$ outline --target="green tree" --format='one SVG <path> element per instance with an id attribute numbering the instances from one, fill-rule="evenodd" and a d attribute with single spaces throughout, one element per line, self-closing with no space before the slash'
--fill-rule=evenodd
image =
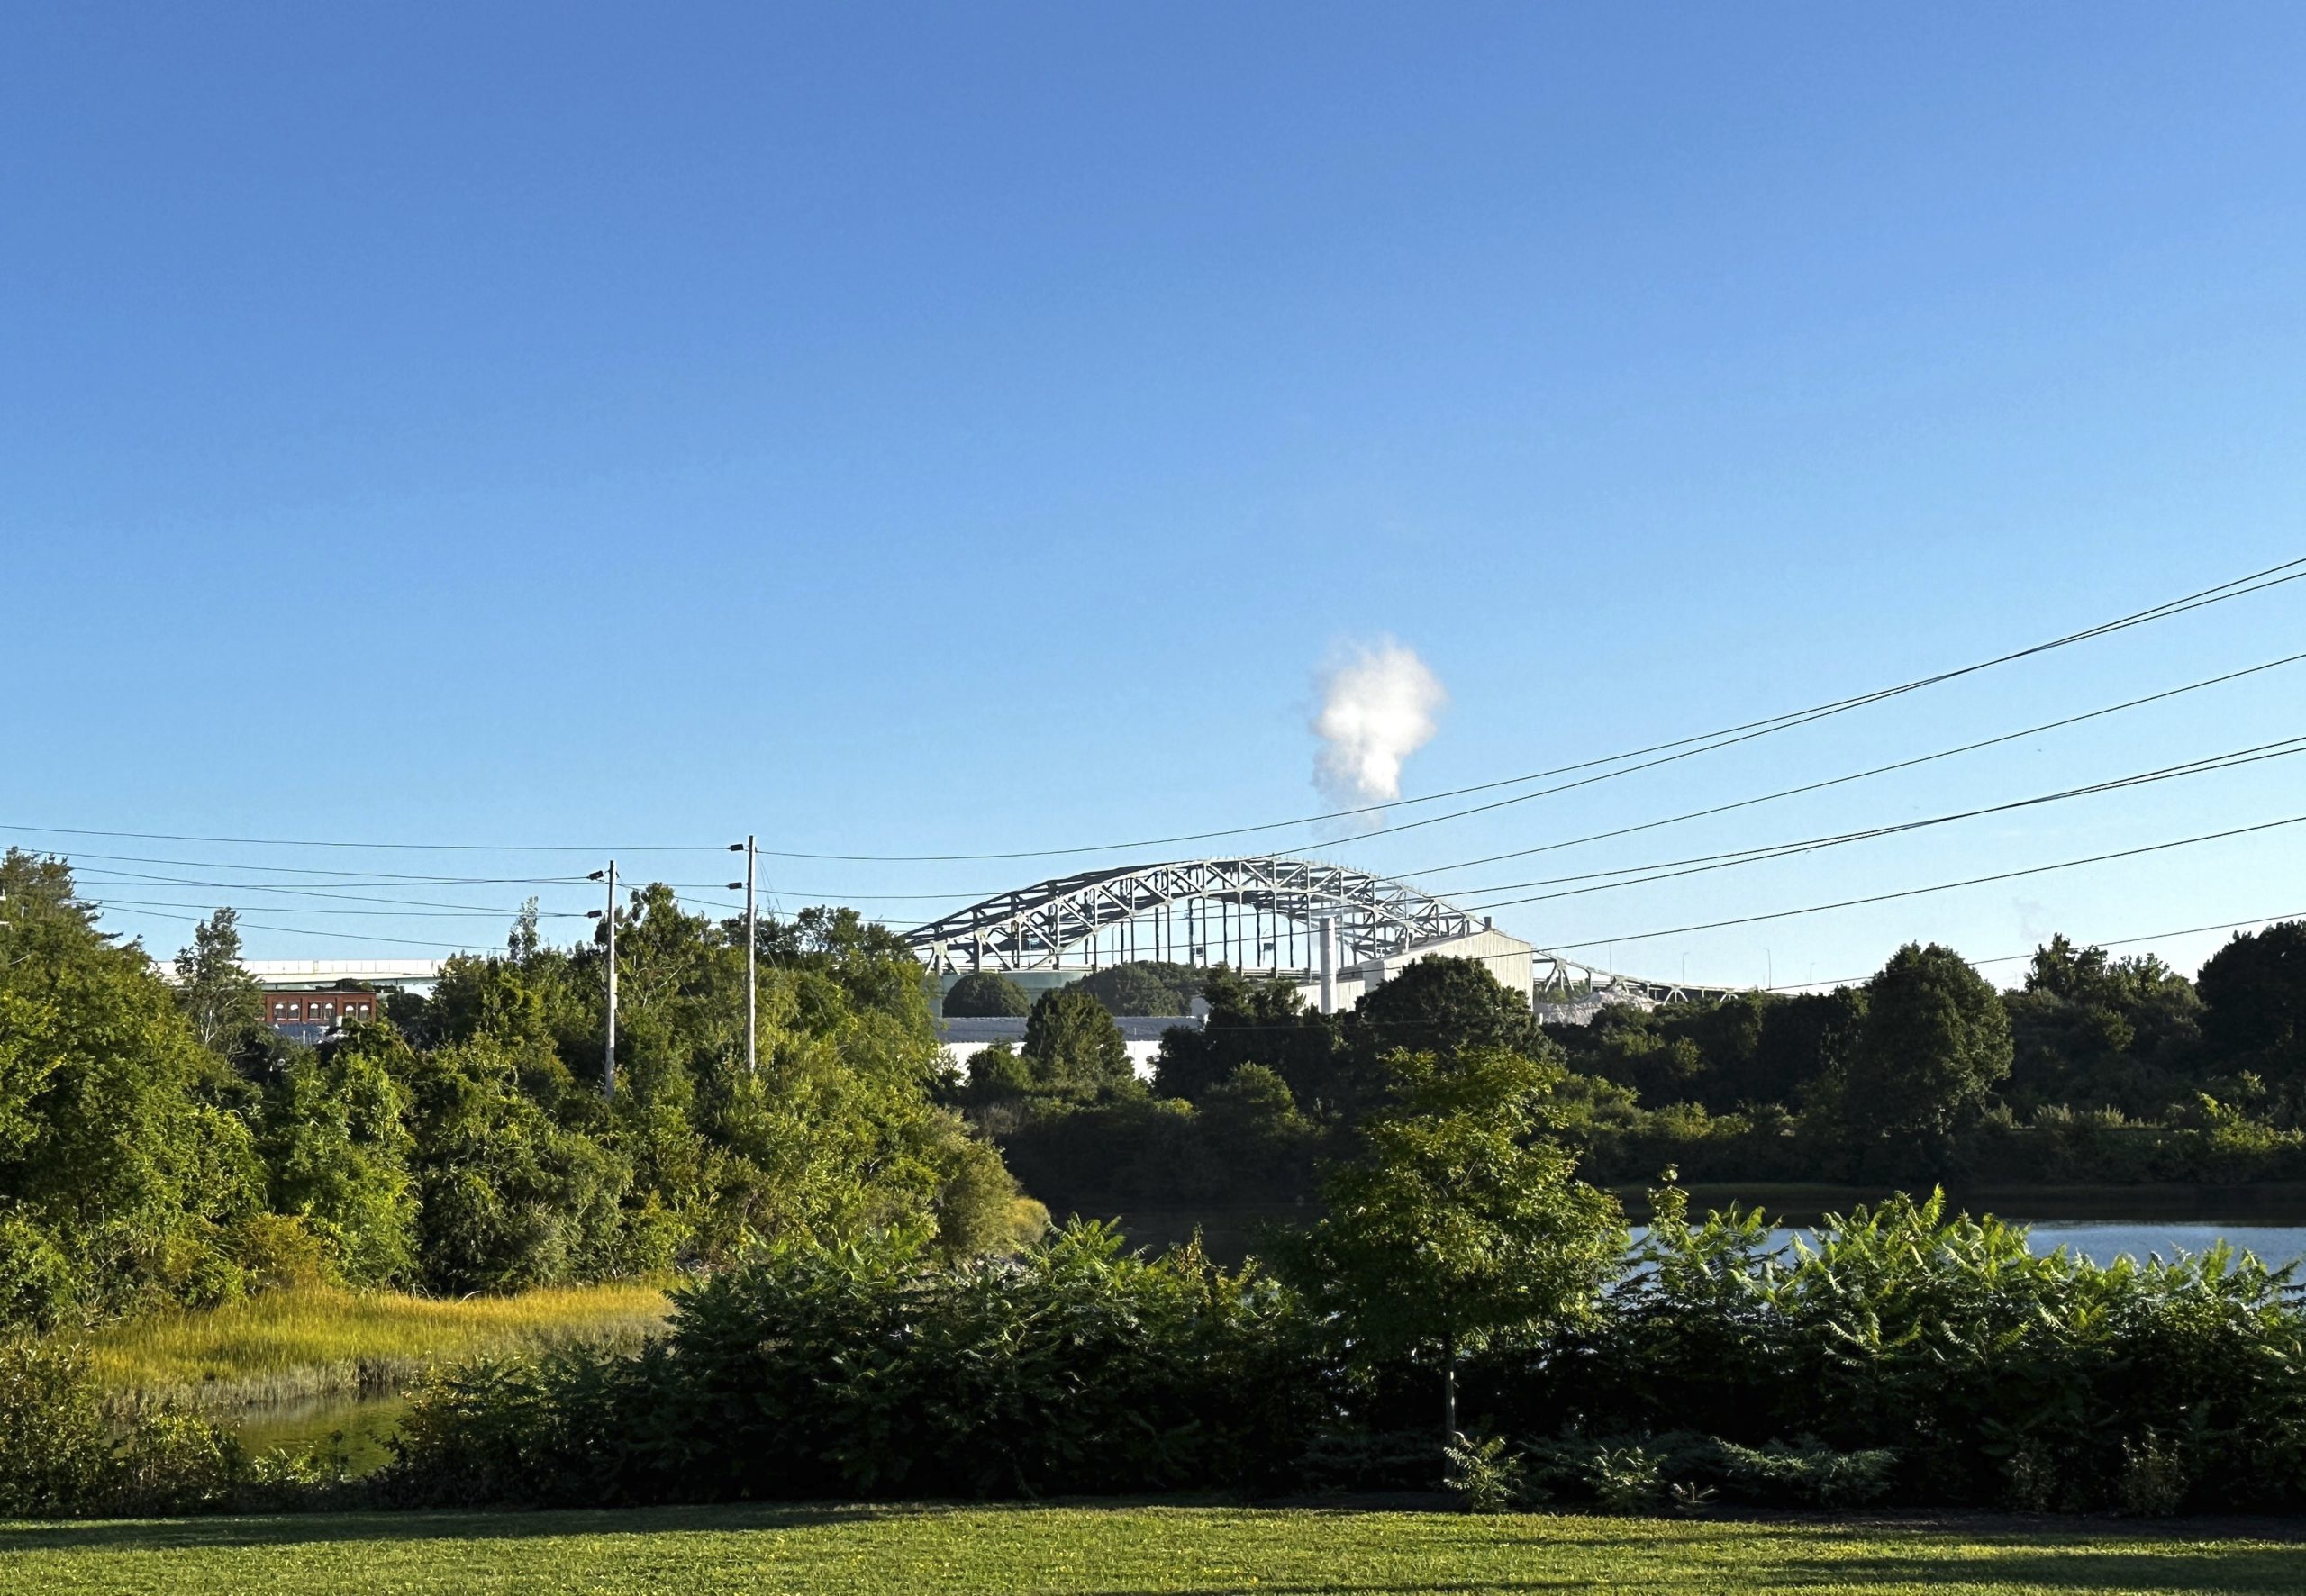
<path id="1" fill-rule="evenodd" d="M 1900 949 L 1868 984 L 1866 1014 L 1847 1078 L 1842 1111 L 1850 1128 L 1867 1138 L 1912 1138 L 1926 1153 L 1942 1156 L 1945 1139 L 1977 1117 L 2011 1066 L 2012 1047 L 2009 1020 L 2000 995 L 1958 954 L 1942 946 L 1909 944 Z"/>
<path id="2" fill-rule="evenodd" d="M 1155 1090 L 1164 1096 L 1198 1101 L 1209 1089 L 1228 1079 L 1244 1064 L 1264 1064 L 1281 1075 L 1299 1103 L 1337 1102 L 1348 1084 L 1339 1072 L 1343 1056 L 1338 1027 L 1330 1018 L 1309 1011 L 1296 985 L 1285 981 L 1255 978 L 1222 965 L 1201 973 L 1209 1011 L 1202 1025 L 1173 1027 L 1165 1031 L 1153 1066 Z"/>
<path id="3" fill-rule="evenodd" d="M 2022 989 L 2004 999 L 2012 1029 L 2014 1053 L 2011 1075 L 2003 1094 L 2016 1108 L 2038 1109 L 2047 1105 L 2116 1108 L 2142 1115 L 2152 1115 L 2197 1092 L 2201 1003 L 2192 983 L 2152 956 L 2114 959 L 2099 948 L 2077 948 L 2062 935 L 2037 949 Z"/>
<path id="4" fill-rule="evenodd" d="M 410 1095 L 396 1076 L 407 1075 L 413 1057 L 386 1023 L 354 1027 L 352 1037 L 319 1056 L 305 1054 L 288 1062 L 267 1089 L 259 1147 L 268 1172 L 272 1211 L 301 1218 L 328 1250 L 336 1272 L 352 1285 L 375 1286 L 411 1283 L 416 1276 L 416 1190 L 406 1165 L 414 1144 L 405 1123 Z"/>
<path id="5" fill-rule="evenodd" d="M 973 1100 L 992 1101 L 1021 1096 L 1034 1084 L 1031 1067 L 1005 1039 L 990 1044 L 971 1054 L 967 1064 L 967 1087 Z"/>
<path id="6" fill-rule="evenodd" d="M 1190 1012 L 1193 1000 L 1203 993 L 1203 972 L 1194 967 L 1164 961 L 1133 961 L 1094 970 L 1077 983 L 1115 1016 L 1144 1017 L 1185 1016 Z"/>
<path id="7" fill-rule="evenodd" d="M 1313 1145 L 1313 1128 L 1299 1111 L 1286 1082 L 1278 1073 L 1261 1065 L 1245 1064 L 1230 1077 L 1206 1092 L 1196 1105 L 1194 1120 L 1216 1187 L 1243 1195 L 1255 1191 L 1275 1195 L 1276 1187 L 1294 1187 L 1294 1195 L 1303 1195 L 1307 1165 Z"/>
<path id="8" fill-rule="evenodd" d="M 2306 920 L 2274 924 L 2255 933 L 2237 933 L 2201 970 L 2196 982 L 2203 1003 L 2202 1033 L 2206 1044 L 2221 1061 L 2247 1063 L 2267 1076 L 2293 1081 L 2306 1076 Z"/>
<path id="9" fill-rule="evenodd" d="M 263 1026 L 262 987 L 241 965 L 242 947 L 235 910 L 222 906 L 195 928 L 193 942 L 176 956 L 177 996 L 202 1047 L 231 1056 L 241 1042 Z"/>
<path id="10" fill-rule="evenodd" d="M 263 1179 L 245 1120 L 218 1104 L 233 1084 L 220 1060 L 201 1046 L 178 1002 L 139 945 L 121 946 L 95 928 L 93 911 L 77 898 L 66 866 L 11 849 L 0 862 L 0 1227 L 19 1265 L 50 1306 L 64 1278 L 80 1309 L 106 1312 L 140 1299 L 210 1302 L 240 1292 L 245 1283 L 226 1243 L 227 1229 L 261 1206 Z"/>
<path id="11" fill-rule="evenodd" d="M 1590 1312 L 1601 1286 L 1621 1264 L 1626 1238 L 1618 1207 L 1611 1196 L 1575 1180 L 1574 1159 L 1553 1138 L 1555 1090 L 1565 1079 L 1559 1065 L 1489 1047 L 1445 1058 L 1431 1053 L 1398 1053 L 1385 1059 L 1393 1098 L 1362 1122 L 1362 1156 L 1333 1170 L 1322 1185 L 1329 1213 L 1287 1251 L 1286 1267 L 1315 1309 L 1337 1316 L 1355 1356 L 1370 1361 L 1406 1357 L 1435 1368 L 1442 1389 L 1444 1440 L 1457 1434 L 1457 1376 L 1461 1357 L 1499 1338 L 1532 1337 Z"/>
<path id="12" fill-rule="evenodd" d="M 404 1060 L 412 1102 L 412 1167 L 418 1184 L 421 1254 L 426 1283 L 443 1292 L 514 1291 L 536 1285 L 630 1274 L 637 1261 L 625 1248 L 622 1201 L 631 1183 L 631 1165 L 587 1136 L 557 1126 L 519 1087 L 515 1058 L 498 1040 L 481 1038 L 417 1054 Z"/>
<path id="13" fill-rule="evenodd" d="M 1134 1079 L 1121 1030 L 1101 1004 L 1085 993 L 1069 985 L 1047 992 L 1031 1007 L 1021 1053 L 1030 1066 L 1036 1084 L 1054 1088 L 1091 1092 Z"/>
<path id="14" fill-rule="evenodd" d="M 947 1018 L 1024 1017 L 1030 1011 L 1031 1001 L 1021 987 L 1005 975 L 995 971 L 977 971 L 963 975 L 945 995 L 941 1011 Z"/>
<path id="15" fill-rule="evenodd" d="M 1357 1051 L 1373 1057 L 1402 1050 L 1448 1056 L 1466 1051 L 1503 1048 L 1530 1053 L 1539 1044 L 1537 1023 L 1527 996 L 1498 980 L 1485 961 L 1430 954 L 1417 959 L 1362 996 L 1354 1008 L 1347 1027 Z"/>

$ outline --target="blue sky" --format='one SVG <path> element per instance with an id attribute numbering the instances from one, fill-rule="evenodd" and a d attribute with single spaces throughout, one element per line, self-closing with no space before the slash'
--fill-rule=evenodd
<path id="1" fill-rule="evenodd" d="M 1243 824 L 1312 812 L 1313 675 L 1339 652 L 1388 636 L 1419 651 L 1451 696 L 1439 735 L 1407 765 L 1409 798 L 1789 710 L 2000 652 L 2305 553 L 2306 13 L 2277 8 L 1322 6 L 16 8 L 0 27 L 0 840 L 207 864 L 113 869 L 231 881 L 227 865 L 506 876 L 571 873 L 576 857 L 266 848 L 69 839 L 27 826 L 264 838 L 620 846 L 627 873 L 716 880 L 725 860 L 630 849 L 743 835 L 798 853 L 1021 851 Z M 1499 916 L 1540 943 L 1602 942 L 1624 968 L 1733 983 L 1862 974 L 1909 937 L 1993 957 L 2060 928 L 2086 939 L 2306 911 L 2306 828 L 1873 908 L 1644 941 L 1635 934 L 2135 846 L 2306 811 L 2303 758 Z M 1662 816 L 1985 736 L 2306 649 L 2306 582 L 1698 760 L 1404 835 L 1276 832 L 1257 842 L 1401 873 Z M 2004 801 L 2302 732 L 2304 666 L 1900 775 L 1432 884 L 1448 891 L 1760 844 Z M 89 890 L 192 911 L 235 897 L 267 957 L 499 939 L 496 919 L 291 914 L 287 897 L 121 880 Z M 831 895 L 903 921 L 1079 861 L 909 866 L 772 861 L 777 902 Z M 186 924 L 122 905 L 108 923 L 171 949 Z M 495 911 L 529 889 L 477 883 L 430 895 Z M 2189 968 L 2221 937 L 2156 945 Z"/>

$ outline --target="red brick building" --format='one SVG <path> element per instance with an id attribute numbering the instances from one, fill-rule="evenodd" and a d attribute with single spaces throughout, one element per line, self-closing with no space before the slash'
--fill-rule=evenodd
<path id="1" fill-rule="evenodd" d="M 375 1018 L 379 995 L 373 992 L 330 988 L 269 990 L 263 994 L 267 1021 L 276 1029 L 318 1027 L 331 1028 L 354 1019 Z"/>

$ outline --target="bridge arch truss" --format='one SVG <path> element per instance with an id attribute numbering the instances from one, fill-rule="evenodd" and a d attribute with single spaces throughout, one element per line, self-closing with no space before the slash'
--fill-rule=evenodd
<path id="1" fill-rule="evenodd" d="M 1144 959 L 1277 969 L 1305 969 L 1314 963 L 1317 921 L 1332 920 L 1339 959 L 1348 963 L 1393 957 L 1421 944 L 1451 940 L 1484 929 L 1480 920 L 1412 886 L 1342 866 L 1276 856 L 1182 861 L 1084 872 L 998 894 L 907 933 L 908 946 L 934 972 L 1058 970 Z"/>
<path id="2" fill-rule="evenodd" d="M 1385 964 L 1425 948 L 1453 943 L 1491 929 L 1488 921 L 1410 884 L 1339 865 L 1275 855 L 1129 866 L 1078 873 L 999 893 L 908 932 L 905 942 L 932 973 L 1062 971 L 1145 959 L 1241 968 L 1308 978 L 1318 965 L 1317 923 L 1332 920 L 1339 967 Z M 1655 1002 L 1721 998 L 1728 989 L 1647 981 L 1516 942 L 1529 952 L 1533 998 L 1540 1002 L 1635 999 Z"/>

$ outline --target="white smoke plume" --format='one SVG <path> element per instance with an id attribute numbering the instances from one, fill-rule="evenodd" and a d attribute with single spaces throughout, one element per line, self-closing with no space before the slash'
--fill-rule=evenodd
<path id="1" fill-rule="evenodd" d="M 1313 784 L 1330 802 L 1341 809 L 1398 800 L 1403 761 L 1436 734 L 1438 715 L 1448 701 L 1439 680 L 1412 649 L 1387 638 L 1372 645 L 1355 648 L 1349 656 L 1323 670 L 1317 680 L 1321 703 L 1311 728 L 1322 741 L 1314 764 Z"/>

